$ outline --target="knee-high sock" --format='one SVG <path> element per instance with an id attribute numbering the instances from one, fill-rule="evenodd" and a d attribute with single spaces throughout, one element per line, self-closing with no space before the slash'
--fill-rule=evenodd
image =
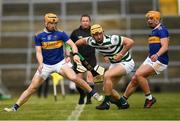
<path id="1" fill-rule="evenodd" d="M 88 83 L 90 87 L 94 90 L 95 86 L 96 85 L 92 83 Z M 87 96 L 87 100 L 90 100 L 91 98 L 91 96 L 88 92 Z"/>
<path id="2" fill-rule="evenodd" d="M 81 96 L 85 96 L 86 93 L 85 92 L 83 89 L 77 86 L 76 87 L 77 89 L 80 94 L 80 96 L 83 95 Z"/>

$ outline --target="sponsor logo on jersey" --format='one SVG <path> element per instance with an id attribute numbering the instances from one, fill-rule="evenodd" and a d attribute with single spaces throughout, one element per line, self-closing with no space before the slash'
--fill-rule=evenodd
<path id="1" fill-rule="evenodd" d="M 61 40 L 57 40 L 59 41 L 47 42 L 42 42 L 42 48 L 45 49 L 52 49 L 61 48 L 59 47 L 63 46 L 63 41 Z"/>
<path id="2" fill-rule="evenodd" d="M 149 37 L 148 41 L 150 45 L 151 44 L 156 43 L 160 43 L 160 38 L 155 36 L 151 36 L 153 37 Z"/>

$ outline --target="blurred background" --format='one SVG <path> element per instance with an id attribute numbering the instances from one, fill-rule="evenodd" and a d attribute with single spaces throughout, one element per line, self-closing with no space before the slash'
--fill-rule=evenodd
<path id="1" fill-rule="evenodd" d="M 33 35 L 38 31 L 43 30 L 43 17 L 45 13 L 50 12 L 56 13 L 60 17 L 60 21 L 58 27 L 69 34 L 80 25 L 80 16 L 83 14 L 89 14 L 92 18 L 92 23 L 97 23 L 102 25 L 106 34 L 118 34 L 123 36 L 127 36 L 134 39 L 135 45 L 132 50 L 132 55 L 136 63 L 136 68 L 143 62 L 147 55 L 147 39 L 148 35 L 151 31 L 146 25 L 144 16 L 147 11 L 152 10 L 158 10 L 162 13 L 163 23 L 168 27 L 170 34 L 170 44 L 169 51 L 170 61 L 168 69 L 160 75 L 154 77 L 149 80 L 153 90 L 158 92 L 163 91 L 180 91 L 180 69 L 179 71 L 180 63 L 180 57 L 178 53 L 180 53 L 180 21 L 179 0 L 0 0 L 0 86 L 0 92 L 4 93 L 8 92 L 13 95 L 22 92 L 26 88 L 35 72 L 37 66 L 37 62 L 35 56 L 35 50 L 33 44 Z M 121 80 L 119 88 L 124 89 L 130 79 L 130 75 Z M 102 57 L 97 52 L 97 56 L 100 65 L 107 67 L 107 65 L 103 63 Z M 68 86 L 68 81 L 65 81 L 66 91 Z"/>

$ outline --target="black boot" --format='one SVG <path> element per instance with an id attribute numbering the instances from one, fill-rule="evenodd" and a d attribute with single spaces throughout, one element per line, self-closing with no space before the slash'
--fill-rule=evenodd
<path id="1" fill-rule="evenodd" d="M 110 106 L 110 100 L 111 96 L 105 96 L 105 99 L 104 100 L 100 105 L 96 106 L 96 109 L 101 110 L 109 110 Z"/>
<path id="2" fill-rule="evenodd" d="M 130 107 L 128 103 L 127 98 L 126 99 L 123 95 L 119 100 L 120 105 L 120 109 L 128 109 Z"/>

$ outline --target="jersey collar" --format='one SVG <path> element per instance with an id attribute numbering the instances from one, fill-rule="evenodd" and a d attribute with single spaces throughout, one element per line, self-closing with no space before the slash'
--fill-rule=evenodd
<path id="1" fill-rule="evenodd" d="M 152 30 L 154 30 L 160 27 L 161 25 L 161 23 L 160 23 Z"/>

